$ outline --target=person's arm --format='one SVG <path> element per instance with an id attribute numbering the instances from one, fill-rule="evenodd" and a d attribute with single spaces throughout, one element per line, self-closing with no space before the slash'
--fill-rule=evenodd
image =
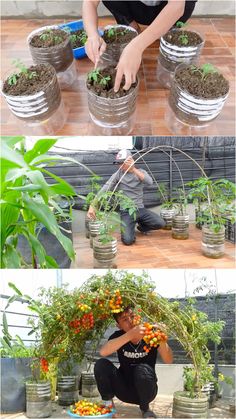
<path id="1" fill-rule="evenodd" d="M 158 352 L 160 355 L 164 363 L 173 363 L 173 353 L 171 349 L 167 343 L 165 342 L 164 342 L 160 344 L 158 348 Z"/>
<path id="2" fill-rule="evenodd" d="M 123 170 L 125 171 L 129 169 L 129 172 L 135 174 L 135 176 L 137 176 L 140 181 L 149 185 L 153 185 L 153 181 L 150 175 L 144 170 L 137 169 L 135 166 L 135 162 L 131 156 L 129 156 L 125 161 L 123 165 Z"/>
<path id="3" fill-rule="evenodd" d="M 98 32 L 98 15 L 97 10 L 100 0 L 84 0 L 83 3 L 82 12 L 84 27 L 88 37 L 85 47 L 86 52 L 91 61 L 93 61 L 96 67 L 100 57 L 106 49 L 106 44 L 100 36 Z"/>
<path id="4" fill-rule="evenodd" d="M 141 325 L 140 325 L 131 329 L 127 332 L 119 337 L 109 340 L 105 345 L 104 344 L 100 350 L 100 354 L 103 358 L 104 357 L 108 356 L 115 352 L 122 347 L 122 346 L 131 341 L 136 341 L 142 339 L 145 333 L 145 327 Z"/>
<path id="5" fill-rule="evenodd" d="M 114 92 L 118 91 L 123 77 L 125 75 L 125 81 L 124 90 L 128 90 L 132 83 L 136 82 L 136 76 L 140 66 L 143 52 L 150 45 L 166 33 L 184 13 L 185 4 L 185 0 L 169 0 L 167 5 L 162 10 L 152 23 L 142 32 L 127 45 L 122 53 L 121 57 L 117 66 L 117 71 L 114 88 Z"/>

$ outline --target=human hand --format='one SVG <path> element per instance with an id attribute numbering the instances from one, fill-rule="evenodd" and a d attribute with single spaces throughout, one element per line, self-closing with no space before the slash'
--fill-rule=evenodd
<path id="1" fill-rule="evenodd" d="M 125 84 L 123 88 L 124 90 L 128 90 L 131 86 L 131 84 L 136 82 L 136 77 L 141 63 L 142 57 L 142 53 L 138 46 L 137 37 L 128 44 L 124 49 L 121 55 L 117 68 L 116 79 L 115 78 L 114 90 L 116 93 L 119 89 L 122 81 L 123 75 L 125 78 Z"/>
<path id="2" fill-rule="evenodd" d="M 126 171 L 133 172 L 134 168 L 134 163 L 135 163 L 132 157 L 130 155 L 124 162 L 122 166 L 123 171 Z"/>
<path id="3" fill-rule="evenodd" d="M 90 206 L 88 211 L 87 213 L 87 217 L 93 220 L 97 219 L 96 218 L 96 213 L 93 207 L 91 206 Z"/>
<path id="4" fill-rule="evenodd" d="M 138 325 L 134 327 L 127 332 L 129 335 L 131 341 L 138 341 L 143 338 L 146 329 L 145 328 L 143 325 Z"/>
<path id="5" fill-rule="evenodd" d="M 100 57 L 104 53 L 106 48 L 106 44 L 104 40 L 98 34 L 95 35 L 91 37 L 88 37 L 87 41 L 85 44 L 85 50 L 88 57 L 95 65 L 95 67 L 96 67 Z"/>

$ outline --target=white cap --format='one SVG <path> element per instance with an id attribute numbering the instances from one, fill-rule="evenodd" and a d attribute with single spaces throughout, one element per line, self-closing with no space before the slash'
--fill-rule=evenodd
<path id="1" fill-rule="evenodd" d="M 131 152 L 130 151 L 126 149 L 123 149 L 121 150 L 117 153 L 115 161 L 114 160 L 113 164 L 120 164 L 124 163 L 124 162 L 128 157 L 132 156 Z"/>

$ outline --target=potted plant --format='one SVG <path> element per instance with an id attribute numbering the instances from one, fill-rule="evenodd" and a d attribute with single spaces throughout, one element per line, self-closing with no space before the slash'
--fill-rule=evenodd
<path id="1" fill-rule="evenodd" d="M 191 188 L 189 192 L 189 198 L 194 198 L 194 202 L 201 202 L 200 212 L 198 213 L 197 220 L 198 223 L 203 224 L 202 229 L 202 251 L 205 256 L 212 258 L 221 258 L 224 254 L 225 230 L 225 220 L 224 215 L 229 206 L 235 198 L 235 185 L 226 179 L 221 179 L 214 181 L 205 177 L 204 178 L 200 178 L 188 184 Z M 235 217 L 232 212 L 231 217 L 231 222 L 235 222 Z"/>
<path id="2" fill-rule="evenodd" d="M 166 186 L 163 184 L 159 184 L 158 187 L 163 203 L 161 205 L 160 216 L 165 220 L 166 224 L 164 228 L 163 229 L 167 230 L 171 230 L 172 228 L 172 221 L 173 217 L 176 213 L 177 210 L 176 205 L 173 198 L 170 198 Z"/>
<path id="3" fill-rule="evenodd" d="M 67 31 L 54 25 L 52 26 L 48 26 L 42 27 L 31 32 L 28 37 L 27 40 L 30 52 L 33 60 L 36 64 L 49 63 L 55 68 L 61 87 L 66 88 L 72 85 L 76 81 L 77 76 L 70 36 Z"/>
<path id="4" fill-rule="evenodd" d="M 63 352 L 63 358 L 58 365 L 57 392 L 58 390 L 58 404 L 63 406 L 67 406 L 73 404 L 78 400 L 79 390 L 78 391 L 79 386 L 79 382 L 81 374 L 81 365 L 73 351 L 71 352 L 70 348 L 68 348 L 67 351 Z"/>
<path id="5" fill-rule="evenodd" d="M 90 116 L 93 122 L 98 126 L 112 129 L 114 133 L 126 135 L 132 130 L 135 118 L 136 101 L 138 92 L 138 81 L 132 84 L 129 90 L 123 90 L 124 80 L 122 82 L 119 91 L 115 93 L 114 90 L 114 85 L 116 73 L 115 67 L 109 65 L 109 67 L 102 69 L 97 68 L 89 73 L 87 79 L 88 103 Z"/>
<path id="6" fill-rule="evenodd" d="M 26 400 L 25 383 L 26 379 L 32 376 L 32 371 L 31 367 L 35 353 L 35 349 L 31 346 L 27 347 L 19 336 L 17 334 L 14 339 L 9 332 L 6 313 L 3 313 L 2 320 L 3 326 L 2 331 L 3 333 L 0 339 L 1 345 L 0 351 L 1 357 L 1 414 L 21 412 L 26 411 Z"/>
<path id="7" fill-rule="evenodd" d="M 50 64 L 43 64 L 43 63 L 26 67 L 20 60 L 15 60 L 14 63 L 16 69 L 11 71 L 2 83 L 1 92 L 4 97 L 11 112 L 19 119 L 27 123 L 39 123 L 49 119 L 58 111 L 61 104 L 61 94 L 55 70 Z M 58 129 L 60 129 L 65 121 L 58 119 Z"/>
<path id="8" fill-rule="evenodd" d="M 124 195 L 122 191 L 113 192 L 112 190 L 107 192 L 99 193 L 92 203 L 96 211 L 96 215 L 97 229 L 97 233 L 93 240 L 94 268 L 110 268 L 114 267 L 115 258 L 117 253 L 117 239 L 112 235 L 116 230 L 126 228 L 122 225 L 117 209 L 119 208 L 128 210 L 131 216 L 136 217 L 136 207 L 134 203 L 131 199 Z"/>
<path id="9" fill-rule="evenodd" d="M 123 49 L 127 46 L 130 41 L 138 35 L 137 31 L 133 28 L 129 26 L 123 25 L 108 25 L 104 28 L 104 32 L 102 36 L 107 45 L 106 49 L 102 56 L 100 60 L 103 65 L 112 65 L 116 66 L 120 58 Z"/>
<path id="10" fill-rule="evenodd" d="M 190 30 L 186 29 L 186 24 L 178 20 L 175 27 L 168 31 L 165 35 L 160 38 L 160 44 L 158 60 L 157 73 L 157 78 L 161 85 L 165 87 L 170 88 L 172 79 L 176 68 L 180 63 L 184 63 L 189 64 L 196 63 L 200 57 L 201 51 L 204 45 L 204 40 L 200 34 L 195 31 Z"/>
<path id="11" fill-rule="evenodd" d="M 189 235 L 189 216 L 186 212 L 187 202 L 187 198 L 185 194 L 185 192 L 182 188 L 178 188 L 180 189 L 177 189 L 177 195 L 178 195 L 175 199 L 176 203 L 175 204 L 177 211 L 175 215 L 173 216 L 172 221 L 172 238 L 182 240 L 188 239 Z"/>
<path id="12" fill-rule="evenodd" d="M 191 64 L 181 64 L 176 68 L 170 91 L 169 104 L 177 119 L 186 124 L 193 126 L 201 126 L 207 124 L 218 116 L 222 109 L 229 93 L 229 83 L 221 73 L 213 66 L 207 63 L 200 66 L 201 67 Z"/>
<path id="13" fill-rule="evenodd" d="M 32 380 L 26 382 L 26 416 L 29 418 L 42 418 L 51 417 L 52 413 L 51 388 L 50 381 L 46 380 Z"/>
<path id="14" fill-rule="evenodd" d="M 43 139 L 37 140 L 31 149 L 26 150 L 24 137 L 7 137 L 2 139 L 1 149 L 2 177 L 2 191 L 1 214 L 2 224 L 1 257 L 1 268 L 18 268 L 28 266 L 18 246 L 21 235 L 27 240 L 30 253 L 30 265 L 34 268 L 54 268 L 59 266 L 62 260 L 57 260 L 57 256 L 52 257 L 52 248 L 63 249 L 69 260 L 74 260 L 74 251 L 72 242 L 59 225 L 61 221 L 71 221 L 71 213 L 60 207 L 59 202 L 64 200 L 70 203 L 72 197 L 76 195 L 74 189 L 65 181 L 46 169 L 46 165 L 58 162 L 71 162 L 79 164 L 76 160 L 56 155 L 48 155 L 47 153 L 58 140 L 52 139 Z M 42 226 L 46 228 L 49 234 L 48 239 L 51 243 L 51 252 L 49 245 L 47 254 L 40 240 L 40 233 Z M 50 179 L 48 184 L 44 176 Z"/>

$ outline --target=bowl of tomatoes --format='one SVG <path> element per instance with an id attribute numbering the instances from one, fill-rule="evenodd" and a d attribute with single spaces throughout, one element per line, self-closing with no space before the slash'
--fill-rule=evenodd
<path id="1" fill-rule="evenodd" d="M 101 402 L 94 402 L 94 403 L 87 400 L 81 400 L 72 405 L 71 405 L 69 410 L 67 412 L 69 416 L 76 418 L 92 418 L 90 417 L 101 418 L 112 417 L 115 412 L 115 410 L 112 405 L 110 406 L 106 406 Z"/>

